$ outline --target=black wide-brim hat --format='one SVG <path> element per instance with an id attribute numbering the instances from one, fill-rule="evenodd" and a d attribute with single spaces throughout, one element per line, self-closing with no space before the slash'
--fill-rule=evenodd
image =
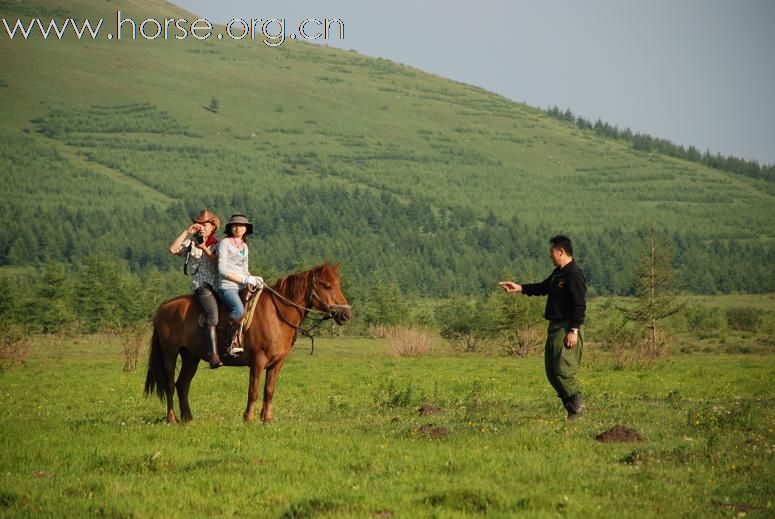
<path id="1" fill-rule="evenodd" d="M 231 234 L 230 229 L 230 225 L 238 224 L 245 225 L 246 229 L 245 236 L 251 235 L 253 231 L 253 224 L 248 220 L 247 216 L 241 213 L 236 213 L 231 216 L 229 222 L 225 225 L 225 230 L 227 234 Z"/>

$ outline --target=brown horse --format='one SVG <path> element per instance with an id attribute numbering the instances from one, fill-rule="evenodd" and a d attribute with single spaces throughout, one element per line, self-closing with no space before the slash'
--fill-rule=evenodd
<path id="1" fill-rule="evenodd" d="M 333 318 L 340 326 L 352 319 L 352 311 L 342 292 L 337 271 L 339 264 L 332 266 L 326 263 L 309 270 L 282 278 L 272 287 L 265 287 L 257 302 L 251 326 L 244 331 L 243 342 L 244 352 L 238 357 L 221 356 L 226 366 L 250 366 L 250 375 L 247 404 L 244 414 L 245 421 L 249 423 L 255 420 L 254 408 L 258 395 L 261 373 L 266 370 L 263 401 L 260 417 L 263 422 L 272 421 L 272 400 L 278 376 L 294 343 L 301 323 L 309 312 L 322 314 L 324 318 Z M 160 304 L 153 321 L 154 325 L 145 388 L 146 396 L 155 390 L 160 399 L 167 400 L 167 422 L 177 422 L 173 405 L 173 395 L 176 387 L 180 404 L 181 419 L 186 422 L 192 419 L 188 398 L 190 383 L 196 372 L 200 360 L 204 359 L 209 349 L 205 330 L 199 327 L 200 308 L 193 296 L 186 294 Z M 182 367 L 175 383 L 174 373 L 178 355 L 182 358 Z M 225 330 L 219 330 L 219 347 L 225 347 Z M 221 305 L 221 322 L 227 322 L 224 309 Z"/>

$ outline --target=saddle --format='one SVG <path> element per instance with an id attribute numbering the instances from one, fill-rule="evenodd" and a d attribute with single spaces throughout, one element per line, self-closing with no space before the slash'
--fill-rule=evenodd
<path id="1" fill-rule="evenodd" d="M 239 294 L 245 308 L 245 312 L 239 324 L 239 328 L 233 337 L 230 345 L 226 349 L 230 350 L 236 347 L 242 348 L 242 344 L 243 332 L 249 328 L 252 322 L 256 304 L 263 289 L 263 287 L 259 289 L 249 285 L 248 288 L 244 290 Z M 223 318 L 227 311 L 219 298 L 218 302 L 219 314 L 219 324 L 216 329 L 225 333 L 228 329 L 228 325 L 222 324 L 229 321 Z M 198 324 L 200 328 L 206 328 L 204 313 L 199 315 Z"/>

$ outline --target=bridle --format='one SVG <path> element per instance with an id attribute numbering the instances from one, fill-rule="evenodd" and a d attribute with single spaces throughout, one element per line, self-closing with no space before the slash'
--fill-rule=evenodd
<path id="1" fill-rule="evenodd" d="M 322 300 L 316 290 L 317 278 L 317 274 L 314 274 L 312 279 L 311 288 L 305 302 L 306 306 L 302 306 L 290 300 L 278 292 L 268 285 L 263 286 L 269 292 L 279 318 L 287 325 L 294 329 L 296 333 L 310 338 L 312 342 L 311 356 L 314 352 L 314 337 L 311 332 L 327 320 L 336 317 L 337 310 L 350 307 L 347 305 L 331 305 Z M 291 323 L 280 309 L 277 299 L 287 305 L 295 308 L 300 311 L 300 321 L 298 325 Z M 306 328 L 301 327 L 301 323 L 306 319 L 308 313 L 313 313 L 323 316 L 320 318 L 309 318 L 316 323 Z M 316 299 L 326 310 L 319 310 L 312 305 Z"/>

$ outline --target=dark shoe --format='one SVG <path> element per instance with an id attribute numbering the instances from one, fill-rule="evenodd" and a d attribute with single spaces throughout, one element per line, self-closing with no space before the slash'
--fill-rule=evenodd
<path id="1" fill-rule="evenodd" d="M 575 414 L 573 410 L 571 401 L 571 397 L 561 397 L 562 403 L 564 408 L 568 414 L 568 418 L 569 417 L 573 414 Z"/>
<path id="2" fill-rule="evenodd" d="M 563 399 L 564 406 L 568 413 L 567 417 L 568 421 L 574 421 L 580 417 L 583 413 L 583 407 L 582 402 L 581 395 L 582 394 L 578 393 L 567 398 Z"/>
<path id="3" fill-rule="evenodd" d="M 209 333 L 210 351 L 208 357 L 209 364 L 211 369 L 215 369 L 222 366 L 223 364 L 218 354 L 217 349 L 217 332 L 215 326 L 209 326 Z"/>

